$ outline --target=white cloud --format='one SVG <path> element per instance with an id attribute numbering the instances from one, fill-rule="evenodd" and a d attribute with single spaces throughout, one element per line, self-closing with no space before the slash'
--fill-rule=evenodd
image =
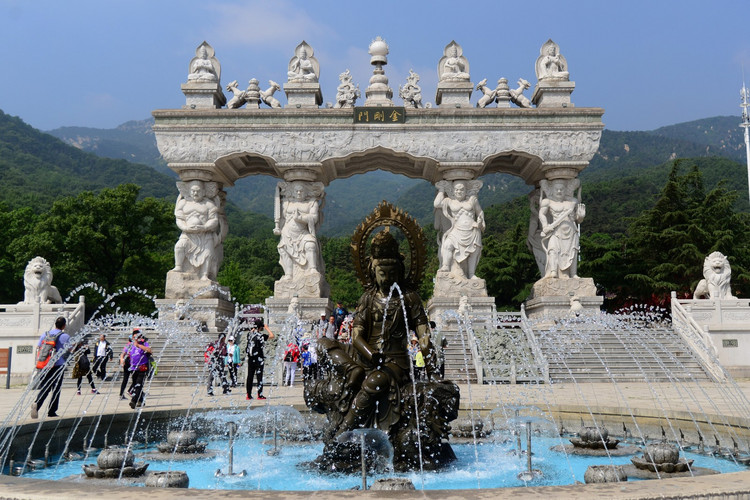
<path id="1" fill-rule="evenodd" d="M 319 23 L 307 14 L 304 9 L 285 0 L 269 1 L 251 0 L 247 2 L 229 2 L 213 4 L 205 8 L 215 12 L 217 17 L 213 26 L 211 38 L 228 44 L 272 46 L 280 45 L 287 46 L 291 43 L 298 44 L 301 40 L 325 36 L 330 31 L 328 27 Z"/>

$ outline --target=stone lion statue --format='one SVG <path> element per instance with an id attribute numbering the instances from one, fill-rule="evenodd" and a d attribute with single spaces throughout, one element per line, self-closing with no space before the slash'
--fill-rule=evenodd
<path id="1" fill-rule="evenodd" d="M 62 298 L 57 288 L 52 285 L 53 274 L 49 262 L 42 257 L 37 256 L 30 261 L 26 266 L 23 279 L 25 291 L 23 304 L 34 304 L 39 302 L 43 304 L 62 303 Z"/>
<path id="2" fill-rule="evenodd" d="M 702 298 L 713 299 L 731 299 L 736 297 L 732 295 L 730 287 L 731 269 L 727 257 L 717 251 L 707 256 L 704 261 L 703 272 L 704 279 L 699 282 L 693 294 L 694 299 Z"/>

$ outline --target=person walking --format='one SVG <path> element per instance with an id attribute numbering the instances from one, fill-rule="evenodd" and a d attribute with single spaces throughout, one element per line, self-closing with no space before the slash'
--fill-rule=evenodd
<path id="1" fill-rule="evenodd" d="M 133 344 L 133 340 L 134 336 L 140 334 L 140 329 L 135 328 L 128 338 L 127 342 L 122 351 L 119 358 L 119 363 L 123 370 L 123 377 L 120 388 L 119 394 L 121 400 L 129 399 L 124 394 L 131 373 L 130 370 L 130 357 L 129 352 Z M 128 391 L 128 395 L 132 397 L 133 381 Z"/>
<path id="2" fill-rule="evenodd" d="M 309 344 L 303 342 L 301 349 L 301 355 L 303 375 L 303 381 L 312 380 L 312 360 L 311 353 L 309 350 Z"/>
<path id="3" fill-rule="evenodd" d="M 91 364 L 88 356 L 92 352 L 85 341 L 81 341 L 75 346 L 73 355 L 76 360 L 76 362 L 73 369 L 72 378 L 77 379 L 77 395 L 81 395 L 81 388 L 83 376 L 86 376 L 91 388 L 91 392 L 94 394 L 98 394 L 92 375 Z"/>
<path id="4" fill-rule="evenodd" d="M 329 339 L 336 340 L 338 335 L 338 331 L 335 322 L 335 316 L 331 315 L 327 324 L 326 324 L 324 336 Z"/>
<path id="5" fill-rule="evenodd" d="M 338 333 L 341 329 L 341 326 L 348 314 L 347 309 L 343 306 L 341 301 L 338 301 L 334 310 L 334 314 L 336 329 Z"/>
<path id="6" fill-rule="evenodd" d="M 106 340 L 106 335 L 101 333 L 96 348 L 93 369 L 96 375 L 100 380 L 104 381 L 106 377 L 106 369 L 107 361 L 113 358 L 113 353 L 109 341 Z"/>
<path id="7" fill-rule="evenodd" d="M 237 385 L 237 375 L 238 369 L 241 365 L 240 348 L 235 342 L 234 336 L 229 336 L 227 342 L 226 348 L 227 352 L 225 359 L 231 388 L 235 388 Z"/>
<path id="8" fill-rule="evenodd" d="M 41 379 L 38 384 L 40 389 L 34 402 L 31 406 L 30 415 L 33 419 L 38 418 L 38 410 L 43 404 L 47 396 L 51 394 L 50 403 L 48 409 L 48 417 L 57 417 L 61 387 L 67 359 L 70 353 L 70 336 L 64 331 L 67 321 L 62 315 L 55 320 L 55 327 L 41 336 L 38 342 L 36 359 L 39 360 L 39 356 L 45 342 L 54 342 L 54 351 L 49 361 L 40 372 Z"/>
<path id="9" fill-rule="evenodd" d="M 214 379 L 219 379 L 224 395 L 231 392 L 228 386 L 225 371 L 225 361 L 227 354 L 227 345 L 225 341 L 226 334 L 222 332 L 219 335 L 217 340 L 207 346 L 206 353 L 207 355 L 206 360 L 208 364 L 208 372 L 207 393 L 210 397 L 214 395 L 213 389 Z"/>
<path id="10" fill-rule="evenodd" d="M 129 404 L 133 410 L 138 406 L 142 406 L 144 397 L 143 392 L 144 387 L 149 370 L 150 357 L 152 350 L 143 334 L 139 332 L 133 336 L 133 344 L 129 350 L 130 366 L 133 382 L 133 395 Z"/>
<path id="11" fill-rule="evenodd" d="M 274 334 L 263 324 L 262 320 L 257 320 L 251 324 L 247 339 L 246 352 L 247 371 L 246 386 L 246 400 L 252 400 L 252 392 L 253 380 L 255 379 L 257 383 L 257 399 L 262 400 L 266 399 L 263 395 L 263 375 L 265 360 L 265 352 L 264 354 L 265 342 L 270 338 L 274 338 Z"/>
<path id="12" fill-rule="evenodd" d="M 294 384 L 295 375 L 297 366 L 300 356 L 300 351 L 298 346 L 293 340 L 288 344 L 284 354 L 283 360 L 284 362 L 285 376 L 284 385 L 291 386 Z"/>

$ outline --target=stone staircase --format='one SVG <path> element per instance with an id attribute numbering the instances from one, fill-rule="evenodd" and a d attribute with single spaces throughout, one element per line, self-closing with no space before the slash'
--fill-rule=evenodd
<path id="1" fill-rule="evenodd" d="M 204 360 L 204 353 L 206 346 L 217 338 L 217 333 L 180 332 L 172 333 L 169 337 L 155 331 L 143 330 L 146 336 L 158 365 L 158 371 L 151 384 L 157 386 L 192 386 L 197 384 L 204 385 L 207 381 L 207 370 Z M 114 384 L 118 391 L 122 373 L 118 360 L 127 336 L 113 332 L 108 337 L 112 343 L 115 356 L 107 365 L 108 379 L 115 378 L 108 381 L 104 384 Z M 264 372 L 264 385 L 272 385 L 277 380 L 275 370 L 281 370 L 281 363 L 273 362 L 275 344 L 273 340 L 266 343 L 267 366 Z M 244 364 L 238 371 L 237 386 L 244 386 L 246 373 Z M 67 369 L 65 386 L 75 386 L 76 381 L 70 378 L 71 369 Z M 295 385 L 302 385 L 302 372 L 298 370 Z M 88 381 L 84 378 L 82 384 L 82 390 L 88 390 Z M 239 346 L 244 353 L 244 338 Z M 100 387 L 101 381 L 95 378 L 96 386 Z"/>
<path id="2" fill-rule="evenodd" d="M 662 327 L 606 329 L 599 328 L 560 330 L 535 330 L 535 336 L 548 363 L 550 382 L 657 382 L 697 380 L 712 380 L 690 349 L 672 328 Z"/>
<path id="3" fill-rule="evenodd" d="M 442 332 L 448 343 L 444 349 L 445 365 L 445 369 L 444 378 L 462 384 L 469 382 L 476 383 L 478 379 L 476 370 L 472 354 L 468 344 L 468 339 L 461 339 L 462 335 L 459 331 L 452 329 L 447 329 Z"/>

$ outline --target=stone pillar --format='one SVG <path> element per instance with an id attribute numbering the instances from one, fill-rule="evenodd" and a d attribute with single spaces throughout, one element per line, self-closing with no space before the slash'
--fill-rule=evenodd
<path id="1" fill-rule="evenodd" d="M 208 174 L 197 171 L 191 176 L 183 175 L 184 180 L 176 183 L 180 193 L 177 199 L 175 210 L 176 223 L 182 232 L 175 246 L 175 267 L 167 273 L 165 299 L 157 301 L 161 319 L 191 320 L 205 324 L 211 330 L 220 329 L 226 324 L 227 316 L 231 317 L 234 311 L 229 290 L 225 287 L 220 286 L 216 278 L 223 256 L 223 242 L 228 232 L 227 218 L 224 210 L 226 194 L 218 182 L 207 180 Z"/>
<path id="2" fill-rule="evenodd" d="M 326 279 L 321 247 L 317 235 L 322 218 L 321 210 L 325 194 L 323 182 L 313 181 L 316 176 L 315 168 L 320 166 L 310 165 L 306 168 L 300 165 L 281 165 L 276 167 L 284 173 L 285 180 L 277 184 L 275 196 L 274 218 L 275 224 L 274 233 L 280 237 L 278 248 L 280 260 L 285 275 L 274 284 L 274 296 L 266 300 L 271 324 L 283 322 L 288 316 L 289 305 L 293 302 L 297 303 L 295 309 L 300 315 L 299 319 L 312 321 L 331 310 L 329 285 Z"/>
<path id="3" fill-rule="evenodd" d="M 494 306 L 494 298 L 488 297 L 485 280 L 479 277 L 475 273 L 481 255 L 484 215 L 476 197 L 483 183 L 475 178 L 481 167 L 481 163 L 467 162 L 441 163 L 438 168 L 444 179 L 436 183 L 437 192 L 434 202 L 436 216 L 435 225 L 439 240 L 438 254 L 440 267 L 436 273 L 433 296 L 428 305 L 428 312 L 431 316 L 438 316 L 449 310 L 457 310 L 462 296 L 478 314 L 490 314 Z"/>
<path id="4" fill-rule="evenodd" d="M 578 276 L 577 269 L 580 256 L 580 224 L 585 216 L 585 206 L 581 201 L 580 180 L 575 176 L 580 169 L 576 161 L 543 166 L 546 178 L 540 181 L 539 200 L 529 200 L 538 207 L 541 246 L 544 252 L 544 272 L 541 279 L 535 283 L 525 305 L 529 318 L 555 317 L 597 313 L 604 299 L 596 295 L 596 287 L 592 278 L 582 278 Z"/>

